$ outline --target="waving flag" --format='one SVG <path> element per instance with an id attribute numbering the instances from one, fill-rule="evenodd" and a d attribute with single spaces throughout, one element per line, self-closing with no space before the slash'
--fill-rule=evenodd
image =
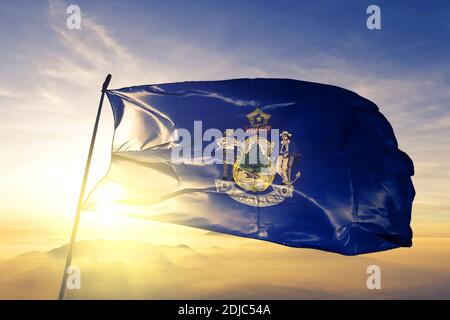
<path id="1" fill-rule="evenodd" d="M 84 208 L 94 210 L 108 202 L 129 216 L 184 225 L 222 233 L 270 241 L 289 246 L 320 249 L 350 255 L 411 246 L 412 234 L 409 224 L 415 191 L 412 183 L 413 163 L 407 155 L 399 149 L 392 128 L 375 104 L 350 91 L 333 86 L 286 79 L 234 79 L 236 80 L 186 82 L 138 86 L 106 91 L 113 110 L 115 130 L 112 151 L 112 162 L 109 171 L 87 198 Z"/>

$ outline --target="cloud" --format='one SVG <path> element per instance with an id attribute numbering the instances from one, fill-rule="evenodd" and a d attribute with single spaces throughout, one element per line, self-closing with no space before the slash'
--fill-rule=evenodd
<path id="1" fill-rule="evenodd" d="M 251 241 L 234 245 L 234 238 L 215 234 L 214 239 L 202 238 L 195 233 L 197 243 L 222 245 L 227 241 L 233 241 L 234 249 L 213 248 L 200 252 L 211 260 L 207 263 L 193 253 L 196 259 L 175 258 L 167 263 L 161 260 L 153 270 L 149 261 L 129 265 L 120 261 L 93 262 L 97 255 L 82 260 L 91 279 L 108 279 L 105 289 L 99 290 L 101 283 L 94 283 L 81 293 L 85 297 L 105 297 L 109 294 L 121 298 L 189 298 L 246 298 L 305 298 L 318 297 L 367 298 L 404 297 L 431 298 L 450 297 L 448 278 L 448 239 L 431 237 L 449 234 L 450 192 L 450 123 L 448 65 L 425 73 L 393 68 L 387 72 L 380 67 L 392 65 L 392 61 L 380 61 L 380 65 L 363 65 L 344 56 L 323 53 L 327 48 L 318 48 L 313 56 L 300 53 L 282 56 L 255 43 L 229 46 L 218 34 L 214 42 L 193 42 L 176 34 L 154 33 L 147 35 L 143 31 L 131 38 L 120 37 L 118 30 L 129 31 L 133 26 L 124 20 L 104 21 L 93 12 L 83 12 L 82 30 L 68 30 L 65 26 L 65 9 L 69 3 L 49 0 L 47 17 L 50 27 L 45 35 L 29 26 L 30 37 L 20 38 L 27 51 L 19 61 L 26 66 L 9 71 L 0 81 L 0 136 L 2 140 L 0 195 L 3 210 L 2 219 L 24 217 L 20 224 L 36 231 L 36 224 L 30 221 L 30 216 L 54 230 L 39 229 L 38 234 L 26 230 L 14 237 L 3 231 L 1 254 L 10 256 L 14 252 L 63 244 L 70 228 L 102 80 L 108 72 L 113 74 L 113 87 L 150 83 L 252 77 L 285 77 L 332 84 L 351 89 L 377 103 L 394 127 L 401 147 L 413 158 L 416 168 L 415 184 L 417 192 L 413 215 L 415 236 L 425 234 L 429 239 L 415 238 L 414 247 L 349 259 L 309 250 L 286 248 L 270 244 L 258 246 Z M 63 259 L 44 254 L 42 259 L 30 256 L 0 264 L 0 282 L 2 289 L 0 295 L 7 298 L 55 298 L 58 288 Z M 373 262 L 382 264 L 385 286 L 379 295 L 366 289 L 364 267 Z M 110 152 L 111 131 L 106 130 L 104 139 L 97 138 L 97 147 L 105 158 Z M 162 242 L 174 241 L 173 234 L 190 234 L 192 230 L 166 234 Z M 101 129 L 112 129 L 112 123 L 102 118 Z M 123 238 L 134 236 L 126 229 L 119 235 Z M 148 250 L 141 258 L 153 257 L 155 250 Z M 88 222 L 80 231 L 86 230 L 91 222 L 85 214 L 82 220 Z M 112 220 L 108 217 L 95 227 L 103 227 Z M 99 237 L 99 230 L 90 229 L 88 234 Z M 103 235 L 117 234 L 106 230 Z M 118 275 L 124 281 L 114 282 Z M 93 157 L 98 164 L 101 157 Z M 49 241 L 49 235 L 58 239 Z M 123 296 L 135 292 L 135 296 Z"/>
<path id="2" fill-rule="evenodd" d="M 227 248 L 210 246 L 201 248 L 184 245 L 168 246 L 136 241 L 113 241 L 101 240 L 76 242 L 74 261 L 82 271 L 82 289 L 65 292 L 68 299 L 331 299 L 428 299 L 432 298 L 443 299 L 450 297 L 448 270 L 449 238 L 428 239 L 420 237 L 413 248 L 393 250 L 374 254 L 349 257 L 313 250 L 286 247 L 261 241 L 242 240 L 239 246 Z M 0 263 L 0 272 L 9 276 L 0 278 L 0 286 L 6 290 L 0 291 L 0 299 L 56 299 L 60 279 L 67 245 L 44 252 L 29 252 Z M 380 266 L 382 273 L 382 290 L 368 290 L 366 286 L 367 276 L 366 267 L 374 264 Z"/>
<path id="3" fill-rule="evenodd" d="M 1 88 L 0 86 L 0 97 L 11 98 L 17 98 L 20 96 L 13 90 L 8 89 L 4 88 Z"/>
<path id="4" fill-rule="evenodd" d="M 63 47 L 63 52 L 59 52 L 55 55 L 55 60 L 48 65 L 43 67 L 42 71 L 43 75 L 69 82 L 73 85 L 88 87 L 99 87 L 99 76 L 106 76 L 107 72 L 116 75 L 127 74 L 127 78 L 131 80 L 134 78 L 138 79 L 144 75 L 142 65 L 133 53 L 108 34 L 105 28 L 84 12 L 82 16 L 81 30 L 70 30 L 66 28 L 65 21 L 66 17 L 65 13 L 66 3 L 62 1 L 49 1 L 49 17 L 51 26 Z"/>
<path id="5" fill-rule="evenodd" d="M 49 9 L 52 26 L 59 40 L 66 50 L 64 54 L 58 54 L 52 62 L 43 69 L 43 75 L 70 82 L 76 86 L 83 86 L 87 88 L 98 87 L 102 77 L 110 71 L 113 75 L 113 83 L 125 86 L 148 83 L 245 77 L 278 77 L 293 78 L 337 85 L 354 91 L 378 104 L 393 126 L 398 138 L 401 148 L 411 155 L 416 165 L 417 208 L 430 201 L 436 202 L 436 213 L 444 213 L 442 209 L 450 206 L 450 187 L 445 186 L 450 166 L 446 158 L 450 152 L 450 145 L 447 138 L 450 133 L 450 111 L 447 107 L 447 103 L 450 99 L 450 90 L 443 71 L 435 70 L 426 74 L 418 74 L 396 71 L 388 74 L 379 72 L 376 67 L 363 65 L 349 60 L 345 57 L 333 55 L 318 51 L 315 56 L 303 56 L 299 55 L 294 58 L 282 60 L 257 46 L 244 46 L 231 50 L 225 50 L 218 44 L 192 44 L 186 39 L 155 34 L 143 39 L 142 47 L 146 49 L 131 48 L 122 41 L 112 36 L 113 30 L 110 26 L 102 25 L 93 17 L 83 14 L 82 31 L 67 30 L 60 16 L 65 11 L 57 6 L 66 6 L 62 1 L 51 1 Z M 56 86 L 54 96 L 47 96 L 50 100 L 57 101 L 56 97 L 62 89 Z"/>
<path id="6" fill-rule="evenodd" d="M 44 198 L 51 188 L 55 199 L 65 199 L 65 195 L 74 192 L 68 186 L 79 185 L 76 173 L 82 170 L 86 149 L 96 109 L 100 87 L 106 74 L 113 73 L 112 88 L 141 84 L 193 80 L 208 80 L 247 77 L 280 77 L 327 83 L 351 89 L 377 103 L 394 127 L 401 148 L 413 158 L 416 168 L 415 182 L 417 191 L 415 215 L 444 216 L 450 209 L 449 162 L 450 110 L 448 106 L 450 91 L 447 80 L 448 68 L 417 74 L 412 71 L 392 69 L 387 73 L 376 65 L 365 65 L 336 54 L 332 56 L 326 48 L 317 48 L 315 55 L 297 53 L 283 56 L 255 43 L 230 46 L 220 40 L 220 33 L 213 41 L 195 42 L 176 34 L 135 32 L 133 26 L 122 20 L 105 20 L 91 12 L 82 12 L 82 30 L 68 30 L 65 25 L 67 3 L 62 1 L 49 1 L 47 18 L 50 27 L 44 38 L 37 32 L 27 45 L 28 51 L 39 54 L 27 60 L 31 71 L 18 74 L 0 86 L 0 96 L 2 100 L 0 133 L 4 138 L 4 148 L 10 150 L 10 156 L 0 160 L 7 178 L 0 182 L 0 190 L 6 205 L 15 206 L 18 202 L 14 195 L 28 193 L 36 198 Z M 107 118 L 100 126 L 110 135 L 96 141 L 99 149 L 109 151 L 112 120 Z M 62 203 L 51 208 L 55 215 L 62 211 Z M 380 61 L 381 66 L 391 65 L 391 61 Z M 125 31 L 134 37 L 119 37 Z M 29 200 L 30 210 L 34 210 L 36 204 Z M 48 172 L 52 172 L 52 181 L 47 180 Z M 18 176 L 28 177 L 26 181 L 19 181 Z M 64 145 L 64 156 L 59 150 Z M 69 178 L 66 172 L 73 172 Z"/>

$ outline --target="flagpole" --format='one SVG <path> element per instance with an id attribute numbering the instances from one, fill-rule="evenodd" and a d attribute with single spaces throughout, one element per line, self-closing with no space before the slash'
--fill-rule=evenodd
<path id="1" fill-rule="evenodd" d="M 68 274 L 67 273 L 67 269 L 71 264 L 73 251 L 76 240 L 76 236 L 79 223 L 81 210 L 85 193 L 87 179 L 88 177 L 91 161 L 96 138 L 97 131 L 105 94 L 111 79 L 111 74 L 108 74 L 103 84 L 101 92 L 101 96 L 97 112 L 94 128 L 92 134 L 89 151 L 87 159 L 82 183 L 79 196 L 78 201 L 74 223 L 73 227 L 68 251 L 64 270 L 61 284 L 59 294 L 59 300 L 63 300 L 65 291 Z"/>

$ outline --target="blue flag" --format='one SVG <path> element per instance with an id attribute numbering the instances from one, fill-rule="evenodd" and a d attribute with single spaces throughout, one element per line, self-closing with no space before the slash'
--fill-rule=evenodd
<path id="1" fill-rule="evenodd" d="M 115 129 L 112 150 L 112 162 L 108 173 L 90 194 L 85 204 L 86 209 L 94 209 L 103 203 L 107 194 L 107 201 L 116 205 L 122 213 L 135 217 L 178 224 L 223 233 L 269 241 L 293 247 L 312 248 L 351 255 L 411 246 L 412 234 L 410 223 L 412 204 L 415 193 L 411 178 L 414 173 L 412 160 L 399 149 L 392 127 L 374 103 L 350 91 L 333 86 L 287 79 L 237 79 L 233 80 L 188 82 L 138 86 L 106 91 L 113 110 Z"/>

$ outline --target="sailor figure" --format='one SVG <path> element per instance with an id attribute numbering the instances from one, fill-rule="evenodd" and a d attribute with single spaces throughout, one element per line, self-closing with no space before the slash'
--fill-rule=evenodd
<path id="1" fill-rule="evenodd" d="M 282 179 L 283 184 L 287 185 L 291 185 L 291 170 L 293 165 L 296 149 L 294 142 L 291 141 L 290 138 L 292 136 L 288 131 L 283 131 L 280 135 L 281 139 L 280 146 L 280 151 L 277 163 L 277 170 L 280 175 Z"/>
<path id="2" fill-rule="evenodd" d="M 236 158 L 235 149 L 239 144 L 237 140 L 234 136 L 234 129 L 226 129 L 224 133 L 224 137 L 216 140 L 219 146 L 218 150 L 219 149 L 223 149 L 223 180 L 229 180 L 228 173 L 230 171 L 230 179 L 232 176 L 232 170 L 231 170 L 227 170 L 230 168 L 228 167 L 233 165 Z"/>

